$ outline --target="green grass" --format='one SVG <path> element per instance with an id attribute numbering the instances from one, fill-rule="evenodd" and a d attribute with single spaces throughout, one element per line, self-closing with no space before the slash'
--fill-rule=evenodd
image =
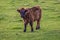
<path id="1" fill-rule="evenodd" d="M 0 0 L 0 40 L 60 40 L 60 0 L 37 0 L 39 1 L 35 0 L 36 1 L 32 0 Z M 34 32 L 30 32 L 30 27 L 28 24 L 27 31 L 25 34 L 23 31 L 23 27 L 24 29 L 23 25 L 24 27 L 22 19 L 19 14 L 16 10 L 19 8 L 24 7 L 32 7 L 36 5 L 40 5 L 42 10 L 42 14 L 41 25 L 41 29 L 40 30 L 36 30 L 35 27 L 36 29 L 36 22 L 34 22 L 34 28 Z"/>

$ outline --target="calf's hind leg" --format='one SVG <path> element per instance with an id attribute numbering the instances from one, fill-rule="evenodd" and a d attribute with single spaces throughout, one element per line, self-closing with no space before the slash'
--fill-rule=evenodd
<path id="1" fill-rule="evenodd" d="M 37 20 L 37 23 L 36 30 L 39 29 L 40 29 L 40 20 Z"/>

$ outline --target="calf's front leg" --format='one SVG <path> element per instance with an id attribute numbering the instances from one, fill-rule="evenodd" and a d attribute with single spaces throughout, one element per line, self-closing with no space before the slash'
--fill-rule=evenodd
<path id="1" fill-rule="evenodd" d="M 31 31 L 31 32 L 35 31 L 33 29 L 33 23 L 34 22 L 30 21 Z"/>
<path id="2" fill-rule="evenodd" d="M 26 28 L 28 23 L 26 19 L 24 22 L 24 32 L 26 32 Z"/>

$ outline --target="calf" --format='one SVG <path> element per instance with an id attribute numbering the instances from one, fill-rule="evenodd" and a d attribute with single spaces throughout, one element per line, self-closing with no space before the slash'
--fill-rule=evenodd
<path id="1" fill-rule="evenodd" d="M 33 22 L 36 21 L 37 21 L 36 31 L 38 29 L 40 29 L 40 25 L 41 15 L 41 10 L 40 6 L 36 6 L 31 8 L 28 8 L 24 9 L 26 8 L 17 9 L 17 10 L 20 14 L 24 21 L 24 32 L 26 32 L 26 28 L 28 23 L 30 24 L 31 28 L 31 32 L 35 31 L 33 29 Z"/>

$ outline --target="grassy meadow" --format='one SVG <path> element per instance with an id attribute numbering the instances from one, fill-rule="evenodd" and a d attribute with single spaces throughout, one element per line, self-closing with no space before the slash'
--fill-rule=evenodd
<path id="1" fill-rule="evenodd" d="M 0 40 L 60 40 L 60 0 L 0 0 Z M 18 8 L 25 7 L 32 7 L 36 5 L 40 5 L 40 6 L 42 10 L 42 14 L 41 25 L 41 29 L 40 30 L 36 30 L 35 27 L 36 29 L 36 22 L 34 22 L 34 28 L 34 32 L 30 32 L 30 27 L 28 24 L 27 30 L 28 31 L 24 33 L 23 30 L 24 26 L 23 28 L 24 25 L 23 24 L 22 18 L 21 18 L 19 13 L 16 11 Z"/>

